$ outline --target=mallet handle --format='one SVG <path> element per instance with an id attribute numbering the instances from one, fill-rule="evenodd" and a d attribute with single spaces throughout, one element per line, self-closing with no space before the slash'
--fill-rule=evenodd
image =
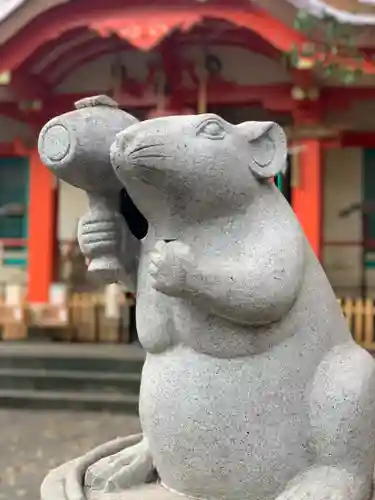
<path id="1" fill-rule="evenodd" d="M 122 234 L 114 227 L 113 231 L 108 231 L 108 222 L 114 221 L 118 212 L 118 208 L 119 200 L 117 196 L 109 195 L 105 195 L 98 193 L 87 193 L 89 201 L 89 208 L 91 213 L 97 213 L 97 221 L 95 231 L 92 236 L 94 243 L 92 247 L 88 269 L 88 273 L 94 280 L 103 284 L 109 284 L 119 282 L 124 276 L 124 270 L 119 258 L 121 251 L 121 242 Z"/>

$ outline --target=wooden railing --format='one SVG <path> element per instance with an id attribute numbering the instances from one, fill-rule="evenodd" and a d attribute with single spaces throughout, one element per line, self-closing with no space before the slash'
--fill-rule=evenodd
<path id="1" fill-rule="evenodd" d="M 370 298 L 364 299 L 359 298 L 355 299 L 351 298 L 342 298 L 338 299 L 343 312 L 348 322 L 351 331 L 356 342 L 361 345 L 366 349 L 375 353 L 375 340 L 374 336 L 375 310 L 374 300 Z"/>
<path id="2" fill-rule="evenodd" d="M 27 337 L 31 328 L 38 328 L 46 332 L 46 336 L 55 338 L 62 341 L 73 342 L 127 343 L 129 339 L 130 314 L 130 307 L 135 304 L 133 294 L 123 294 L 119 295 L 116 303 L 110 304 L 104 294 L 82 293 L 75 293 L 70 295 L 66 304 L 62 306 L 47 304 L 34 311 L 26 302 L 13 306 L 7 305 L 0 300 L 0 324 L 3 340 L 13 340 Z M 375 300 L 369 299 L 338 298 L 339 303 L 346 318 L 355 340 L 366 349 L 375 353 Z"/>
<path id="3" fill-rule="evenodd" d="M 113 343 L 128 343 L 130 335 L 130 309 L 134 302 L 132 294 L 121 294 L 115 304 L 107 299 L 104 294 L 76 293 L 70 296 L 65 304 L 56 305 L 44 304 L 35 308 L 24 302 L 14 305 L 10 305 L 0 300 L 0 340 L 15 340 L 26 339 L 30 333 L 36 330 L 43 331 L 47 338 L 68 342 Z"/>
<path id="4" fill-rule="evenodd" d="M 129 331 L 130 323 L 129 308 L 134 304 L 134 300 L 131 294 L 121 296 L 118 305 L 118 313 L 114 315 L 108 313 L 107 307 L 103 294 L 77 293 L 72 295 L 68 303 L 69 311 L 69 323 L 63 333 L 66 340 L 84 342 L 115 343 L 128 343 L 130 333 Z"/>

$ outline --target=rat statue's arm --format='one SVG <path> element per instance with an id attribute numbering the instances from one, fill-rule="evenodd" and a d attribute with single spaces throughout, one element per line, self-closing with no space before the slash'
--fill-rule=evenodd
<path id="1" fill-rule="evenodd" d="M 93 489 L 102 489 L 106 491 L 111 491 L 121 488 L 128 488 L 146 482 L 155 477 L 155 471 L 147 440 L 142 434 L 116 439 L 99 446 L 86 454 L 63 465 L 51 471 L 44 480 L 41 489 L 41 500 L 86 500 L 84 489 L 89 487 Z"/>
<path id="2" fill-rule="evenodd" d="M 370 355 L 350 340 L 350 343 L 337 346 L 323 359 L 316 373 L 308 400 L 310 412 L 311 437 L 310 444 L 314 459 L 314 465 L 292 480 L 277 500 L 292 500 L 299 499 L 324 500 L 328 499 L 347 500 L 360 500 L 370 498 L 375 458 L 375 407 L 373 395 L 375 390 L 375 366 Z"/>
<path id="3" fill-rule="evenodd" d="M 102 490 L 105 492 L 111 492 L 149 482 L 155 479 L 156 473 L 147 438 L 143 436 L 140 442 L 132 446 L 124 448 L 114 454 L 109 454 L 99 457 L 98 461 L 92 462 L 85 472 L 85 486 L 93 490 Z"/>
<path id="4" fill-rule="evenodd" d="M 280 320 L 290 309 L 297 297 L 303 280 L 306 255 L 306 249 L 302 234 L 299 238 L 291 239 L 289 245 L 279 245 L 278 251 L 265 251 L 262 245 L 255 243 L 250 254 L 237 254 L 237 260 L 214 257 L 205 257 L 198 259 L 187 245 L 177 241 L 167 243 L 159 242 L 151 256 L 150 273 L 154 279 L 153 288 L 163 293 L 174 297 L 187 298 L 214 314 L 242 324 L 265 324 Z"/>

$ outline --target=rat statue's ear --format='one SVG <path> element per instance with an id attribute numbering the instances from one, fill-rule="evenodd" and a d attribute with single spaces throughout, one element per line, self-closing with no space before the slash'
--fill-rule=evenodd
<path id="1" fill-rule="evenodd" d="M 282 128 L 274 122 L 257 122 L 246 122 L 236 125 L 246 137 L 249 143 L 250 167 L 255 176 L 261 179 L 266 179 L 275 176 L 286 169 L 287 150 L 287 141 L 286 136 Z"/>

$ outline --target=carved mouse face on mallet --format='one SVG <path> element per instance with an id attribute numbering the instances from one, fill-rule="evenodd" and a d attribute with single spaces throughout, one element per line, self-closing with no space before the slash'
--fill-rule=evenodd
<path id="1" fill-rule="evenodd" d="M 230 211 L 238 205 L 242 205 L 254 195 L 264 181 L 276 175 L 285 168 L 287 150 L 285 134 L 279 126 L 271 122 L 246 122 L 239 125 L 232 125 L 213 113 L 193 116 L 175 116 L 152 119 L 132 126 L 119 134 L 111 148 L 111 161 L 118 176 L 125 186 L 139 208 L 147 218 L 152 216 L 159 205 L 166 204 L 173 207 L 173 211 L 194 211 L 203 217 L 206 210 L 217 215 Z"/>

